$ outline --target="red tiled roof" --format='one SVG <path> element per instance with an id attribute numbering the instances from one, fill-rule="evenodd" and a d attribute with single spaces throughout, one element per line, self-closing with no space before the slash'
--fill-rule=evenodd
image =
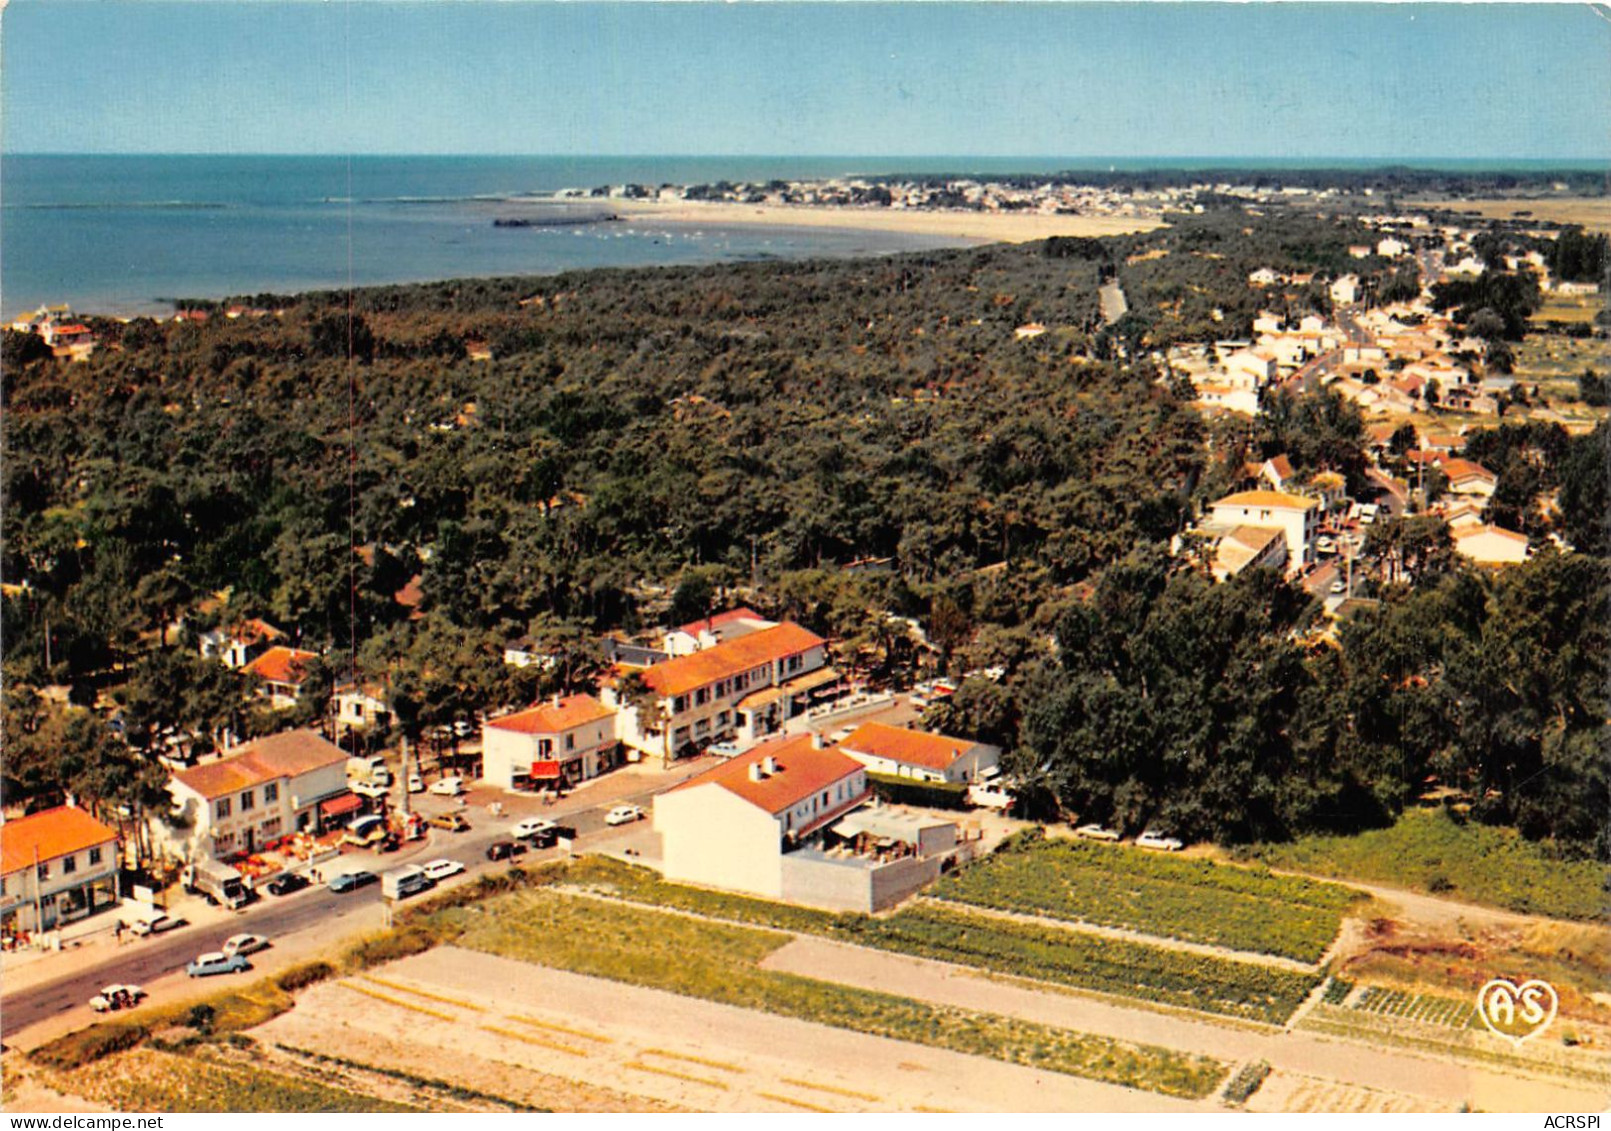
<path id="1" fill-rule="evenodd" d="M 576 727 L 610 717 L 615 712 L 590 695 L 577 694 L 488 721 L 486 727 L 526 734 L 557 734 Z"/>
<path id="2" fill-rule="evenodd" d="M 1460 458 L 1444 460 L 1441 466 L 1444 473 L 1452 483 L 1462 479 L 1479 478 L 1490 481 L 1496 481 L 1495 474 L 1478 463 Z"/>
<path id="3" fill-rule="evenodd" d="M 248 744 L 235 753 L 219 760 L 175 772 L 173 778 L 209 800 L 280 778 L 293 777 L 337 763 L 345 763 L 347 754 L 311 730 L 299 729 L 265 737 Z"/>
<path id="4" fill-rule="evenodd" d="M 776 815 L 864 768 L 860 763 L 832 747 L 816 749 L 812 734 L 804 734 L 770 741 L 693 777 L 675 787 L 668 793 L 714 783 L 770 814 Z M 750 767 L 761 763 L 767 757 L 776 758 L 779 769 L 758 781 L 750 780 Z"/>
<path id="5" fill-rule="evenodd" d="M 30 867 L 36 858 L 43 862 L 117 839 L 117 832 L 76 806 L 60 806 L 0 824 L 0 872 L 8 874 Z"/>
<path id="6" fill-rule="evenodd" d="M 732 623 L 744 621 L 766 622 L 766 618 L 746 607 L 740 607 L 706 618 L 702 618 L 679 627 L 677 631 L 696 637 L 702 630 L 719 628 Z"/>
<path id="7" fill-rule="evenodd" d="M 970 740 L 910 730 L 875 722 L 863 724 L 839 744 L 841 749 L 909 765 L 916 765 L 943 772 L 976 744 Z"/>
<path id="8" fill-rule="evenodd" d="M 304 677 L 306 664 L 317 658 L 317 653 L 281 646 L 274 646 L 245 666 L 244 670 L 257 675 L 266 680 L 282 683 L 297 683 Z"/>
<path id="9" fill-rule="evenodd" d="M 1286 454 L 1280 454 L 1266 461 L 1276 475 L 1283 480 L 1290 479 L 1294 474 L 1292 466 Z"/>
<path id="10" fill-rule="evenodd" d="M 797 624 L 787 622 L 716 645 L 713 647 L 652 666 L 641 673 L 645 683 L 661 697 L 672 697 L 824 644 L 824 640 Z"/>

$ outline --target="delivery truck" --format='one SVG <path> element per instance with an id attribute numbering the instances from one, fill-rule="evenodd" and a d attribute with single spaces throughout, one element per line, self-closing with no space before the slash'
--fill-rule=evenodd
<path id="1" fill-rule="evenodd" d="M 231 866 L 215 860 L 205 859 L 191 863 L 184 869 L 182 880 L 186 891 L 201 894 L 214 904 L 236 909 L 247 903 L 250 897 L 240 872 Z"/>
<path id="2" fill-rule="evenodd" d="M 384 873 L 381 878 L 383 896 L 389 899 L 399 900 L 426 890 L 435 885 L 419 866 L 408 866 Z"/>

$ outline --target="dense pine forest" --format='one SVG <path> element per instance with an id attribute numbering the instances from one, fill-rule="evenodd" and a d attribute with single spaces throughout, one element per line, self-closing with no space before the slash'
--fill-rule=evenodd
<path id="1" fill-rule="evenodd" d="M 1473 816 L 1606 854 L 1607 432 L 1491 441 L 1529 503 L 1558 490 L 1561 530 L 1575 546 L 1494 575 L 1460 564 L 1445 535 L 1412 518 L 1375 533 L 1366 553 L 1412 553 L 1420 569 L 1335 630 L 1304 591 L 1261 570 L 1218 585 L 1166 547 L 1243 458 L 1289 452 L 1302 470 L 1357 473 L 1364 427 L 1352 408 L 1316 393 L 1239 430 L 1207 425 L 1148 357 L 1153 347 L 1244 334 L 1266 296 L 1246 285 L 1250 269 L 1336 271 L 1362 230 L 1342 221 L 1209 213 L 1145 235 L 832 262 L 768 263 L 453 282 L 215 304 L 204 322 L 90 321 L 104 344 L 86 363 L 57 362 L 8 332 L 4 363 L 6 801 L 60 793 L 155 806 L 162 781 L 149 758 L 175 730 L 209 736 L 273 727 L 231 672 L 197 658 L 189 634 L 229 617 L 262 615 L 326 658 L 299 711 L 313 719 L 354 654 L 360 674 L 389 679 L 401 727 L 417 734 L 593 678 L 597 635 L 691 615 L 737 597 L 833 636 L 845 666 L 899 681 L 921 663 L 953 671 L 1004 667 L 1003 681 L 968 680 L 933 721 L 1007 746 L 1035 804 L 1234 842 L 1380 824 L 1437 780 L 1475 797 Z M 551 672 L 504 667 L 503 642 L 528 635 L 568 658 Z M 1133 313 L 1104 327 L 1096 289 L 1110 275 L 1122 280 Z M 1394 268 L 1373 259 L 1351 265 L 1374 286 L 1393 286 Z M 1281 298 L 1294 311 L 1323 302 L 1311 289 Z M 66 709 L 39 692 L 67 686 Z M 844 568 L 888 558 L 887 571 Z"/>

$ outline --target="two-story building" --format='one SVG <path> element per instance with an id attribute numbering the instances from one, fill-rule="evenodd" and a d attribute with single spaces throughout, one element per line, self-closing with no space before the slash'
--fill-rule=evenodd
<path id="1" fill-rule="evenodd" d="M 767 741 L 747 753 L 723 762 L 655 797 L 653 811 L 654 830 L 661 835 L 665 878 L 781 898 L 783 894 L 783 860 L 785 848 L 794 848 L 870 798 L 865 766 L 835 748 L 817 748 L 815 735 L 806 734 Z"/>
<path id="2" fill-rule="evenodd" d="M 117 832 L 75 805 L 63 805 L 0 824 L 0 934 L 9 937 L 50 930 L 116 903 L 119 898 Z"/>
<path id="3" fill-rule="evenodd" d="M 654 717 L 640 718 L 640 709 L 621 688 L 625 677 L 603 691 L 604 705 L 618 710 L 618 736 L 636 756 L 647 754 L 676 757 L 689 748 L 727 737 L 744 749 L 781 730 L 786 721 L 805 710 L 813 698 L 839 681 L 839 673 L 829 666 L 826 641 L 796 623 L 783 622 L 653 666 L 636 673 L 655 698 Z"/>
<path id="4" fill-rule="evenodd" d="M 864 765 L 872 772 L 930 782 L 964 783 L 978 780 L 984 771 L 999 766 L 1000 747 L 967 739 L 906 729 L 868 721 L 839 742 L 839 749 Z"/>
<path id="5" fill-rule="evenodd" d="M 1211 534 L 1227 532 L 1240 527 L 1276 528 L 1281 531 L 1285 545 L 1286 567 L 1288 574 L 1300 573 L 1312 560 L 1321 512 L 1320 500 L 1279 491 L 1253 490 L 1232 494 L 1212 504 L 1211 518 L 1202 530 Z"/>
<path id="6" fill-rule="evenodd" d="M 519 712 L 488 720 L 483 729 L 483 780 L 507 789 L 552 783 L 569 786 L 595 777 L 616 765 L 619 743 L 616 734 L 616 712 L 588 694 L 564 696 Z"/>
<path id="7" fill-rule="evenodd" d="M 309 729 L 297 729 L 254 740 L 217 759 L 175 772 L 169 782 L 175 822 L 153 821 L 153 836 L 165 854 L 182 860 L 225 857 L 256 850 L 264 844 L 296 832 L 314 833 L 345 822 L 361 809 L 361 799 L 347 790 L 347 753 Z"/>

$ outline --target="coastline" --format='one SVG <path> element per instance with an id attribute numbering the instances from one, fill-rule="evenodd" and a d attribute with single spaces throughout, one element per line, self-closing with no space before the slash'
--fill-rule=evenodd
<path id="1" fill-rule="evenodd" d="M 1166 225 L 1164 221 L 1148 217 L 1065 215 L 1022 212 L 980 212 L 957 210 L 911 210 L 882 207 L 829 207 L 810 205 L 747 204 L 704 201 L 653 202 L 612 199 L 611 205 L 624 220 L 651 220 L 674 224 L 735 226 L 739 225 L 879 231 L 970 240 L 980 243 L 1024 243 L 1056 236 L 1109 236 L 1149 231 Z"/>

